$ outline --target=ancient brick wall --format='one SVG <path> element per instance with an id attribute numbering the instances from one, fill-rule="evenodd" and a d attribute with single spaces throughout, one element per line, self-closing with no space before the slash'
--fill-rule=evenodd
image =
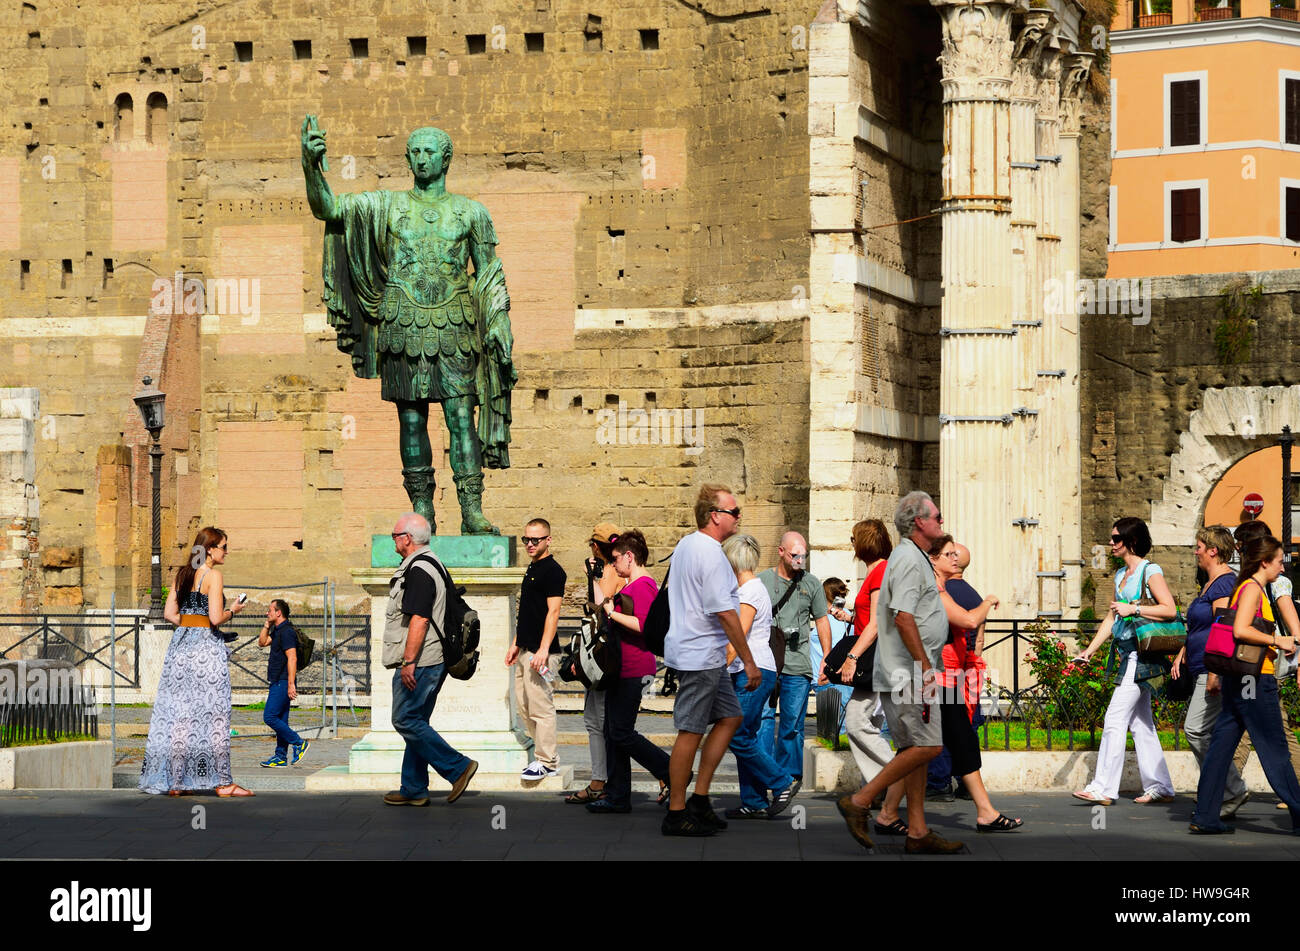
<path id="1" fill-rule="evenodd" d="M 1154 280 L 1150 323 L 1142 324 L 1125 315 L 1082 315 L 1084 384 L 1082 397 L 1084 558 L 1092 562 L 1094 545 L 1107 545 L 1111 523 L 1120 516 L 1135 515 L 1149 522 L 1156 544 L 1151 557 L 1163 565 L 1173 589 L 1185 605 L 1195 593 L 1195 566 L 1190 539 L 1200 524 L 1205 500 L 1225 465 L 1276 441 L 1281 422 L 1293 419 L 1300 406 L 1294 391 L 1298 341 L 1294 312 L 1300 301 L 1300 284 L 1291 271 Z M 1221 290 L 1229 281 L 1243 277 L 1266 288 L 1256 309 L 1251 345 L 1243 363 L 1225 363 L 1216 350 L 1213 333 L 1223 318 Z M 1252 406 L 1229 395 L 1259 388 L 1261 409 L 1231 410 L 1232 405 Z M 1104 572 L 1094 572 L 1102 610 L 1109 591 Z M 1192 416 L 1208 413 L 1217 419 L 1194 426 Z M 1280 520 L 1275 512 L 1271 527 L 1280 531 Z"/>
<path id="2" fill-rule="evenodd" d="M 659 554 L 687 527 L 694 485 L 713 477 L 744 485 L 745 526 L 772 547 L 782 528 L 807 522 L 807 348 L 804 324 L 787 306 L 808 271 L 806 28 L 819 4 L 712 0 L 701 5 L 613 3 L 598 8 L 544 0 L 529 4 L 437 5 L 414 13 L 376 16 L 364 3 L 124 4 L 93 13 L 66 1 L 23 6 L 23 30 L 0 39 L 7 62 L 0 98 L 14 122 L 0 131 L 0 319 L 0 385 L 40 385 L 53 436 L 37 444 L 45 545 L 82 549 L 86 601 L 132 598 L 148 586 L 148 446 L 130 399 L 147 371 L 169 395 L 163 478 L 163 559 L 170 574 L 199 524 L 215 521 L 233 531 L 229 576 L 249 582 L 340 578 L 365 561 L 370 533 L 386 532 L 407 503 L 401 489 L 394 409 L 377 398 L 377 383 L 353 379 L 320 314 L 321 230 L 304 202 L 297 133 L 304 113 L 315 112 L 329 134 L 330 184 L 339 192 L 408 186 L 402 146 L 412 127 L 436 123 L 455 140 L 448 187 L 482 200 L 494 216 L 512 299 L 518 363 L 512 471 L 488 473 L 487 513 L 509 533 L 538 511 L 553 517 L 557 551 L 574 577 L 591 525 L 604 518 L 644 526 Z M 653 446 L 601 442 L 600 423 L 636 410 L 686 410 L 700 427 Z M 437 503 L 444 531 L 457 526 L 446 460 Z M 204 286 L 198 302 L 186 279 Z"/>

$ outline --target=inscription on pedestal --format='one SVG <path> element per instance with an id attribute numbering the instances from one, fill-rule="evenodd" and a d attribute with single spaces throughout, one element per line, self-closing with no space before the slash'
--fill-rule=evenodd
<path id="1" fill-rule="evenodd" d="M 467 536 L 433 536 L 429 546 L 434 555 L 449 569 L 471 567 L 505 568 L 515 565 L 516 541 L 515 536 L 487 535 L 471 535 Z M 372 536 L 371 557 L 371 568 L 396 568 L 401 562 L 390 534 L 377 534 Z"/>

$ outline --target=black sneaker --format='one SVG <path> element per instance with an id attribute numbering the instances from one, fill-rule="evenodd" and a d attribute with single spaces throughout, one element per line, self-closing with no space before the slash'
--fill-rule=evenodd
<path id="1" fill-rule="evenodd" d="M 708 797 L 695 794 L 688 798 L 685 811 L 699 824 L 707 828 L 711 828 L 717 831 L 725 830 L 728 825 L 727 821 L 716 814 L 712 809 Z"/>
<path id="2" fill-rule="evenodd" d="M 785 790 L 775 793 L 767 812 L 768 816 L 774 818 L 787 808 L 799 790 L 802 781 L 796 779 Z"/>
<path id="3" fill-rule="evenodd" d="M 949 803 L 954 801 L 954 795 L 950 786 L 949 788 L 933 789 L 927 788 L 924 799 L 933 802 L 942 802 Z"/>
<path id="4" fill-rule="evenodd" d="M 956 780 L 956 788 L 954 792 L 955 799 L 967 801 L 973 801 L 973 797 L 963 780 Z"/>
<path id="5" fill-rule="evenodd" d="M 741 807 L 735 808 L 729 808 L 725 810 L 725 815 L 727 819 L 745 820 L 748 819 L 765 819 L 769 818 L 769 811 L 766 809 L 757 809 L 742 805 Z"/>
<path id="6" fill-rule="evenodd" d="M 666 814 L 661 825 L 661 833 L 665 836 L 699 837 L 712 836 L 719 830 L 715 828 L 702 826 L 687 810 L 675 811 L 670 810 Z"/>

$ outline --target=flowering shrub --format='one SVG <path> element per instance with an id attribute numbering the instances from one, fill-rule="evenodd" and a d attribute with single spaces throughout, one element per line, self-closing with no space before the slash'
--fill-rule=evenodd
<path id="1" fill-rule="evenodd" d="M 1079 643 L 1068 646 L 1058 633 L 1051 631 L 1044 622 L 1029 628 L 1030 651 L 1025 656 L 1037 685 L 1034 689 L 1035 699 L 1032 709 L 1026 709 L 1026 715 L 1036 725 L 1067 726 L 1084 726 L 1101 720 L 1113 689 L 1104 672 L 1104 660 L 1095 657 L 1087 661 L 1074 660 L 1085 644 Z"/>

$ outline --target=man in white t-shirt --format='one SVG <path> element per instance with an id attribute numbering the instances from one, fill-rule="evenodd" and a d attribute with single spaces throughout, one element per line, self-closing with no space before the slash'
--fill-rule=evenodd
<path id="1" fill-rule="evenodd" d="M 694 507 L 698 531 L 683 538 L 674 549 L 667 582 L 671 623 L 665 637 L 665 662 L 679 673 L 679 684 L 674 703 L 674 725 L 679 731 L 670 757 L 670 801 L 661 832 L 674 836 L 707 836 L 726 828 L 726 822 L 714 813 L 707 797 L 711 779 L 742 719 L 742 710 L 727 671 L 726 647 L 729 641 L 740 658 L 751 691 L 762 681 L 741 628 L 738 612 L 738 584 L 720 543 L 737 530 L 741 509 L 729 489 L 720 485 L 706 485 L 701 488 Z M 694 793 L 688 801 L 686 793 L 696 752 L 700 750 L 700 770 Z"/>

